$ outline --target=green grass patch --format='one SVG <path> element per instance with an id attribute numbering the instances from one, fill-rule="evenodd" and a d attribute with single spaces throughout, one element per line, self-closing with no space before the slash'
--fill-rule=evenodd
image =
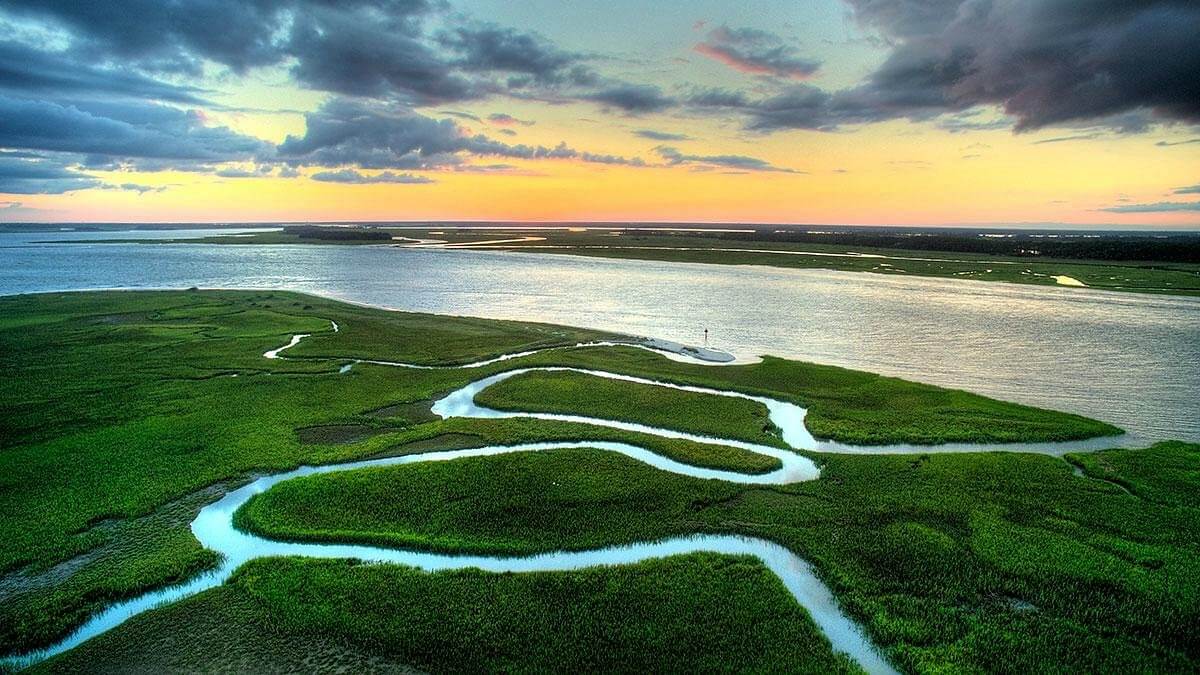
<path id="1" fill-rule="evenodd" d="M 338 363 L 313 360 L 266 360 L 261 353 L 286 343 L 293 332 L 353 341 L 353 356 L 438 359 L 444 348 L 445 360 L 473 360 L 511 351 L 604 337 L 600 334 L 542 325 L 384 312 L 298 294 L 275 292 L 178 292 L 55 293 L 0 298 L 0 364 L 10 376 L 0 380 L 0 645 L 3 651 L 32 648 L 57 638 L 106 603 L 182 578 L 213 563 L 186 529 L 191 515 L 137 534 L 95 525 L 109 521 L 134 522 L 156 516 L 166 505 L 227 479 L 310 464 L 358 459 L 445 433 L 475 433 L 481 444 L 552 440 L 614 440 L 640 443 L 680 461 L 748 472 L 772 471 L 778 461 L 734 449 L 618 433 L 585 426 L 371 418 L 363 414 L 403 402 L 426 400 L 494 371 L 410 370 L 362 364 L 346 375 L 336 375 Z M 370 426 L 371 438 L 345 440 L 298 429 Z M 366 317 L 380 334 L 357 339 L 354 328 Z M 56 583 L 31 583 L 53 568 L 59 570 Z M 334 335 L 330 319 L 345 327 Z"/>
<path id="2" fill-rule="evenodd" d="M 864 445 L 901 443 L 932 444 L 952 442 L 1021 442 L 1073 440 L 1121 433 L 1117 427 L 1081 416 L 1001 401 L 963 391 L 943 388 L 855 370 L 768 357 L 757 364 L 719 367 L 672 362 L 645 350 L 630 348 L 572 350 L 539 354 L 521 364 L 557 365 L 599 369 L 686 384 L 733 390 L 789 401 L 809 409 L 805 425 L 817 437 Z M 644 396 L 667 397 L 665 388 L 648 388 Z M 593 404 L 599 406 L 620 406 L 622 402 L 610 400 Z"/>
<path id="3" fill-rule="evenodd" d="M 474 443 L 447 447 L 479 447 L 485 445 L 511 445 L 534 442 L 567 441 L 609 441 L 622 442 L 643 447 L 655 453 L 682 463 L 700 467 L 754 474 L 768 473 L 782 466 L 776 458 L 733 447 L 666 438 L 579 423 L 514 418 L 481 420 L 454 418 L 447 420 L 404 428 L 394 428 L 390 434 L 376 435 L 355 446 L 356 453 L 365 456 L 391 455 L 400 452 L 411 454 L 412 448 L 443 449 L 425 442 L 440 436 L 474 437 Z"/>
<path id="4" fill-rule="evenodd" d="M 352 562 L 275 559 L 251 562 L 228 585 L 134 619 L 127 625 L 34 668 L 31 672 L 145 672 L 348 669 L 374 672 L 409 668 L 437 672 L 519 672 L 776 671 L 823 673 L 852 671 L 844 657 L 833 654 L 828 642 L 771 572 L 753 559 L 700 554 L 653 561 L 627 567 L 513 575 L 468 570 L 430 574 L 400 566 L 360 565 Z"/>
<path id="5" fill-rule="evenodd" d="M 1179 443 L 1170 445 L 1172 452 L 1151 453 L 1141 452 L 1110 452 L 1099 454 L 1071 454 L 1066 458 L 1072 463 L 1080 467 L 1088 477 L 1115 483 L 1141 498 L 1166 505 L 1200 507 L 1200 492 L 1193 489 L 1197 481 L 1197 472 L 1200 468 L 1200 446 Z"/>
<path id="6" fill-rule="evenodd" d="M 297 429 L 349 424 L 398 425 L 387 438 L 404 433 L 405 421 L 383 421 L 359 416 L 401 400 L 420 400 L 465 384 L 475 374 L 452 371 L 413 371 L 365 366 L 338 376 L 336 362 L 264 360 L 261 353 L 286 343 L 291 333 L 331 331 L 330 319 L 350 327 L 363 316 L 377 316 L 376 325 L 401 337 L 406 349 L 431 355 L 450 342 L 452 357 L 475 359 L 556 340 L 575 341 L 582 332 L 564 328 L 559 336 L 544 326 L 446 318 L 442 331 L 426 332 L 438 317 L 382 312 L 299 294 L 275 292 L 180 292 L 46 294 L 0 298 L 0 365 L 10 376 L 0 381 L 0 574 L 8 576 L 0 586 L 0 643 L 6 651 L 39 645 L 61 635 L 103 604 L 187 576 L 213 562 L 186 530 L 190 515 L 154 533 L 137 537 L 95 524 L 152 517 L 170 503 L 220 481 L 259 472 L 362 457 L 375 449 L 368 442 L 302 444 Z M 29 581 L 58 566 L 62 583 L 40 584 Z M 445 340 L 457 329 L 472 334 L 479 342 Z M 412 438 L 437 435 L 433 430 L 410 432 Z"/>
<path id="7" fill-rule="evenodd" d="M 711 503 L 734 498 L 742 491 L 734 484 L 648 470 L 638 461 L 613 453 L 588 448 L 514 454 L 480 461 L 461 460 L 359 470 L 343 474 L 310 476 L 289 481 L 251 499 L 234 517 L 237 527 L 275 538 L 334 542 L 359 541 L 378 545 L 449 552 L 484 552 L 516 555 L 563 549 L 584 549 L 695 532 L 691 514 Z"/>
<path id="8" fill-rule="evenodd" d="M 337 334 L 327 330 L 307 339 L 285 353 L 289 358 L 361 358 L 427 365 L 452 365 L 472 362 L 504 354 L 613 338 L 613 334 L 546 324 L 466 318 L 381 310 L 337 303 L 337 320 L 341 330 Z"/>
<path id="9" fill-rule="evenodd" d="M 301 294 L 265 291 L 54 293 L 0 298 L 0 481 L 0 652 L 20 651 L 49 643 L 109 602 L 191 575 L 214 562 L 189 533 L 188 524 L 202 504 L 220 495 L 222 483 L 303 465 L 430 450 L 476 440 L 478 445 L 555 440 L 608 440 L 635 443 L 682 462 L 752 473 L 774 470 L 777 460 L 727 447 L 661 439 L 583 425 L 525 420 L 432 420 L 418 409 L 398 408 L 395 417 L 370 415 L 393 406 L 434 399 L 473 380 L 509 368 L 540 364 L 576 365 L 779 397 L 809 406 L 814 424 L 839 422 L 844 440 L 1033 440 L 1104 433 L 1112 428 L 1092 421 L 868 374 L 772 359 L 756 366 L 711 368 L 678 364 L 637 349 L 562 350 L 473 370 L 412 370 L 362 364 L 340 376 L 336 359 L 265 360 L 261 353 L 285 344 L 294 332 L 314 335 L 294 349 L 295 355 L 459 363 L 524 349 L 603 338 L 597 333 L 553 326 L 379 311 Z M 840 528 L 863 517 L 889 524 L 901 516 L 960 539 L 971 521 L 959 513 L 948 524 L 916 518 L 930 498 L 974 505 L 985 486 L 998 485 L 1050 512 L 1035 481 L 1044 471 L 1067 472 L 1067 464 L 1047 458 L 1011 460 L 983 483 L 909 482 L 908 458 L 858 459 L 875 472 L 869 480 L 854 480 L 842 458 L 828 458 L 821 486 L 743 492 L 731 502 L 779 503 L 710 522 L 709 487 L 680 485 L 645 504 L 647 514 L 675 514 L 655 526 L 649 516 L 630 517 L 623 536 L 711 529 L 768 534 L 835 572 L 834 556 L 820 547 L 882 542 L 874 529 L 852 537 Z M 1131 546 L 1160 531 L 1193 542 L 1180 504 L 1153 502 L 1157 511 L 1135 510 L 1144 534 L 1090 541 L 1120 559 L 1143 560 L 1182 575 L 1171 555 Z M 1115 476 L 1148 495 L 1178 491 L 1150 473 L 1114 458 Z M 856 606 L 867 616 L 883 601 L 869 574 L 836 584 L 842 594 L 864 593 Z M 348 439 L 325 435 L 301 440 L 298 429 L 370 427 L 371 437 Z M 463 546 L 472 539 L 464 513 L 458 530 L 393 529 L 433 540 L 453 534 Z M 1155 597 L 1144 614 L 1175 626 L 1194 617 L 1164 612 L 1179 603 Z M 1132 499 L 1113 484 L 1073 478 L 1072 491 Z M 889 605 L 887 625 L 906 625 L 914 634 L 939 622 L 920 612 L 898 624 L 901 611 Z M 636 505 L 641 493 L 619 493 L 586 507 L 624 513 L 623 502 Z M 939 597 L 933 589 L 911 601 L 950 612 L 956 601 Z M 630 478 L 639 466 L 603 474 L 640 490 L 650 490 L 642 480 Z M 1187 486 L 1190 460 L 1175 458 L 1171 475 Z M 892 483 L 890 499 L 873 507 L 874 483 Z M 1115 527 L 1107 514 L 1084 522 L 1081 532 Z M 1175 654 L 1170 631 L 1164 636 L 1138 638 Z M 820 536 L 812 521 L 834 505 L 829 529 Z M 400 511 L 381 518 L 383 529 L 416 512 Z M 512 530 L 512 546 L 545 545 Z M 855 483 L 861 492 L 805 493 Z M 977 458 L 933 459 L 932 465 L 961 460 L 965 472 Z M 534 468 L 528 486 L 554 472 Z M 554 492 L 561 505 L 579 497 L 570 492 Z M 559 536 L 562 543 L 585 534 L 577 528 Z M 927 644 L 901 635 L 891 645 Z M 600 535 L 617 530 L 592 521 Z M 526 505 L 535 514 L 547 504 Z M 984 533 L 990 520 L 975 520 Z M 940 649 L 959 649 L 941 639 Z"/>
<path id="10" fill-rule="evenodd" d="M 783 487 L 741 486 L 678 476 L 594 450 L 557 451 L 470 459 L 322 475 L 286 482 L 253 499 L 235 516 L 239 525 L 278 538 L 347 541 L 448 551 L 512 554 L 619 544 L 693 532 L 733 532 L 772 539 L 810 559 L 850 613 L 860 618 L 898 665 L 910 670 L 981 670 L 1002 662 L 1017 670 L 1178 670 L 1200 656 L 1190 630 L 1200 619 L 1200 512 L 1185 502 L 1200 486 L 1199 446 L 1168 442 L 1148 449 L 1106 451 L 1096 456 L 1104 461 L 1138 456 L 1141 465 L 1190 463 L 1194 474 L 1182 484 L 1145 475 L 1139 479 L 1165 494 L 1179 494 L 1168 504 L 1133 497 L 1115 486 L 1074 476 L 1065 461 L 1038 455 L 827 456 L 822 480 Z"/>
<path id="11" fill-rule="evenodd" d="M 689 432 L 710 437 L 738 440 L 786 448 L 762 403 L 750 400 L 683 391 L 658 386 L 614 380 L 576 372 L 524 372 L 481 391 L 476 398 L 479 404 L 499 410 L 574 414 L 612 420 L 637 422 L 651 426 Z"/>

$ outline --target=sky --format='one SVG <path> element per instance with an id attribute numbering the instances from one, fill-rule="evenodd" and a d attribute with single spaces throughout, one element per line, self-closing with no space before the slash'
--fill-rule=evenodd
<path id="1" fill-rule="evenodd" d="M 1193 0 L 770 0 L 720 1 L 548 0 L 4 0 L 0 13 L 0 221 L 233 222 L 482 220 L 868 224 L 889 225 L 1052 225 L 1200 229 L 1200 4 Z"/>

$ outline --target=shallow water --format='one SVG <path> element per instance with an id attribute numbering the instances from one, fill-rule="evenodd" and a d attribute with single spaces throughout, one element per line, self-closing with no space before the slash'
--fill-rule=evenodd
<path id="1" fill-rule="evenodd" d="M 935 453 L 963 453 L 991 451 L 1037 453 L 1061 456 L 1070 452 L 1090 451 L 1119 447 L 1130 440 L 1124 437 L 1102 437 L 1072 441 L 1025 443 L 974 443 L 859 445 L 815 438 L 805 426 L 806 409 L 785 401 L 738 392 L 669 382 L 582 368 L 551 366 L 514 369 L 476 380 L 435 402 L 430 411 L 444 418 L 457 417 L 491 419 L 518 417 L 580 423 L 697 442 L 720 444 L 778 458 L 784 464 L 780 470 L 759 476 L 750 476 L 690 467 L 685 471 L 673 470 L 698 477 L 747 482 L 774 484 L 814 479 L 820 474 L 811 461 L 787 450 L 749 442 L 706 436 L 630 422 L 568 414 L 495 410 L 479 405 L 474 398 L 483 390 L 518 375 L 533 372 L 574 372 L 597 377 L 709 395 L 746 399 L 759 403 L 767 408 L 770 421 L 780 430 L 780 438 L 792 449 L 843 454 L 873 455 Z"/>
<path id="2" fill-rule="evenodd" d="M 342 246 L 257 246 L 94 244 L 29 244 L 36 239 L 82 239 L 85 233 L 56 233 L 0 233 L 0 294 L 81 288 L 212 287 L 263 287 L 302 290 L 398 309 L 567 324 L 698 344 L 707 327 L 711 345 L 740 355 L 768 354 L 850 367 L 978 392 L 989 396 L 1078 413 L 1117 424 L 1145 440 L 1200 438 L 1200 298 L 1129 294 L 1080 289 L 822 271 L 616 260 L 545 254 Z M 124 238 L 131 233 L 86 233 L 89 238 Z"/>

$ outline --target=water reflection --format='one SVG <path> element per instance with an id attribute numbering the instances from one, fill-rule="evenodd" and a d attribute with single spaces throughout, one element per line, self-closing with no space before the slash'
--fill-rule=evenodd
<path id="1" fill-rule="evenodd" d="M 303 290 L 399 309 L 560 323 L 696 343 L 709 328 L 710 344 L 742 354 L 766 353 L 845 366 L 974 391 L 999 398 L 1071 411 L 1113 422 L 1144 438 L 1200 438 L 1200 299 L 1007 284 L 832 272 L 597 259 L 543 254 L 332 246 L 92 245 L 22 245 L 33 239 L 78 238 L 79 233 L 0 234 L 0 293 L 100 287 L 264 287 Z"/>

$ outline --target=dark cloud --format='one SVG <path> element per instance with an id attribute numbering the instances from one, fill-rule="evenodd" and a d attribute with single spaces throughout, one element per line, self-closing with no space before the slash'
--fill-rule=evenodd
<path id="1" fill-rule="evenodd" d="M 215 171 L 215 176 L 225 178 L 251 178 L 263 176 L 262 172 L 236 168 L 226 168 Z"/>
<path id="2" fill-rule="evenodd" d="M 658 141 L 682 141 L 691 140 L 691 137 L 685 134 L 660 131 L 648 129 L 640 129 L 633 132 L 636 136 Z"/>
<path id="3" fill-rule="evenodd" d="M 291 72 L 299 82 L 314 89 L 355 96 L 393 96 L 413 104 L 426 104 L 467 100 L 485 96 L 488 90 L 486 82 L 457 71 L 446 61 L 446 55 L 425 40 L 419 27 L 411 22 L 407 16 L 387 17 L 367 7 L 358 11 L 324 11 L 304 13 L 295 17 L 288 42 L 288 51 L 296 60 Z"/>
<path id="4" fill-rule="evenodd" d="M 130 182 L 120 183 L 106 183 L 79 170 L 86 168 L 57 157 L 46 157 L 32 153 L 0 151 L 0 193 L 15 194 L 58 194 L 87 189 L 95 189 L 143 193 L 167 191 L 168 186 L 149 186 Z M 108 166 L 102 170 L 120 170 L 120 166 Z"/>
<path id="5" fill-rule="evenodd" d="M 13 0 L 0 9 L 0 15 L 37 19 L 70 35 L 69 48 L 60 54 L 42 51 L 38 58 L 74 64 L 82 69 L 73 86 L 84 86 L 91 63 L 117 63 L 147 72 L 166 72 L 199 76 L 206 61 L 221 65 L 241 74 L 254 67 L 290 64 L 293 76 L 303 86 L 339 94 L 395 98 L 414 105 L 479 99 L 513 88 L 593 85 L 600 80 L 584 62 L 586 57 L 562 50 L 539 35 L 497 25 L 463 21 L 447 14 L 445 4 L 437 0 L 196 0 L 184 3 L 154 0 Z M 144 90 L 144 95 L 161 100 L 181 100 L 196 93 L 172 88 L 132 72 L 113 79 L 112 86 Z M 425 25 L 435 19 L 451 25 L 431 35 Z M 1 58 L 0 63 L 22 64 L 23 59 Z M 28 81 L 32 78 L 19 72 L 7 76 Z"/>
<path id="6" fill-rule="evenodd" d="M 888 119 L 890 114 L 873 108 L 864 102 L 850 99 L 846 93 L 831 93 L 809 84 L 793 84 L 779 90 L 772 95 L 752 101 L 745 93 L 719 89 L 701 90 L 688 95 L 685 100 L 687 105 L 702 112 L 716 110 L 723 114 L 737 114 L 743 116 L 745 127 L 750 130 L 768 132 L 783 129 L 806 129 L 831 131 L 842 125 L 873 122 Z M 933 117 L 932 112 L 925 117 Z"/>
<path id="7" fill-rule="evenodd" d="M 778 94 L 744 106 L 744 110 L 748 117 L 746 127 L 753 130 L 768 131 L 787 128 L 796 128 L 831 130 L 842 124 L 875 121 L 861 116 L 853 118 L 833 113 L 832 94 L 811 85 L 795 85 Z"/>
<path id="8" fill-rule="evenodd" d="M 1135 134 L 1147 132 L 1157 123 L 1153 113 L 1144 109 L 1138 109 L 1127 112 L 1115 114 L 1093 120 L 1082 120 L 1078 122 L 1064 123 L 1057 126 L 1065 126 L 1080 129 L 1091 129 L 1099 131 L 1111 131 L 1124 134 Z"/>
<path id="9" fill-rule="evenodd" d="M 1200 124 L 1200 52 L 1193 37 L 1200 33 L 1200 3 L 1181 0 L 1147 0 L 1140 2 L 1077 0 L 848 0 L 859 22 L 882 35 L 892 47 L 885 61 L 861 85 L 832 92 L 799 83 L 758 99 L 723 90 L 697 91 L 684 100 L 691 107 L 744 115 L 748 129 L 767 131 L 783 129 L 834 130 L 841 126 L 906 118 L 915 121 L 939 119 L 950 131 L 1000 127 L 1001 122 L 972 120 L 977 107 L 999 106 L 1018 132 L 1053 126 L 1132 133 L 1146 130 L 1157 120 Z"/>
<path id="10" fill-rule="evenodd" d="M 1200 184 L 1182 187 L 1173 190 L 1173 194 L 1181 195 L 1184 194 L 1200 194 Z"/>
<path id="11" fill-rule="evenodd" d="M 1033 144 L 1052 144 L 1064 142 L 1068 142 L 1082 140 L 1091 140 L 1097 138 L 1098 134 L 1082 134 L 1078 135 L 1056 137 L 1034 141 Z"/>
<path id="12" fill-rule="evenodd" d="M 148 72 L 198 76 L 206 64 L 219 64 L 240 74 L 255 66 L 285 66 L 299 85 L 340 95 L 388 100 L 408 107 L 482 99 L 501 94 L 553 102 L 588 100 L 628 112 L 662 111 L 675 103 L 657 87 L 601 77 L 587 63 L 596 57 L 565 51 L 535 33 L 471 20 L 450 12 L 437 0 L 351 0 L 335 3 L 324 0 L 200 0 L 184 3 L 143 0 L 88 2 L 15 0 L 0 7 L 0 18 L 34 19 L 64 35 L 66 47 L 55 52 L 19 42 L 0 42 L 0 91 L 47 108 L 43 131 L 35 141 L 29 128 L 0 130 L 0 136 L 21 137 L 15 146 L 154 161 L 223 162 L 265 157 L 262 148 L 249 149 L 233 133 L 206 126 L 164 119 L 142 125 L 92 109 L 101 102 L 131 99 L 148 108 L 162 102 L 202 104 L 205 92 L 149 77 Z M 497 113 L 488 122 L 500 126 L 532 123 Z M 454 116 L 480 121 L 475 114 L 451 111 Z M 154 137 L 164 135 L 162 148 L 152 149 Z M 51 134 L 51 121 L 64 130 Z M 442 27 L 432 33 L 426 25 L 433 23 Z"/>
<path id="13" fill-rule="evenodd" d="M 100 155 L 88 155 L 79 161 L 79 167 L 86 170 L 105 171 L 118 171 L 126 168 L 127 164 L 121 160 L 110 156 Z"/>
<path id="14" fill-rule="evenodd" d="M 538 81 L 557 83 L 573 78 L 574 68 L 582 59 L 581 55 L 559 49 L 549 41 L 539 35 L 493 24 L 478 24 L 458 27 L 438 35 L 437 42 L 452 52 L 452 64 L 467 71 L 490 73 L 497 71 L 527 75 Z"/>
<path id="15" fill-rule="evenodd" d="M 513 173 L 519 168 L 515 165 L 503 163 L 493 163 L 489 164 L 481 164 L 461 165 L 454 168 L 455 172 L 472 173 Z"/>
<path id="16" fill-rule="evenodd" d="M 659 146 L 654 149 L 669 165 L 695 164 L 711 167 L 720 167 L 752 171 L 767 172 L 804 173 L 793 169 L 773 165 L 765 160 L 748 156 L 736 155 L 693 155 L 683 153 L 676 148 L 668 146 Z"/>
<path id="17" fill-rule="evenodd" d="M 584 162 L 604 164 L 620 165 L 640 167 L 645 166 L 644 161 L 639 158 L 629 158 L 621 156 L 608 154 L 602 154 L 587 152 L 580 152 L 576 156 Z"/>
<path id="18" fill-rule="evenodd" d="M 293 164 L 372 169 L 427 170 L 459 166 L 467 156 L 527 159 L 571 159 L 610 164 L 642 165 L 641 160 L 579 151 L 563 143 L 553 147 L 506 143 L 481 134 L 469 135 L 452 120 L 427 117 L 403 106 L 376 104 L 346 99 L 336 99 L 326 103 L 319 111 L 306 115 L 307 130 L 304 136 L 288 136 L 278 148 L 278 158 Z"/>
<path id="19" fill-rule="evenodd" d="M 531 126 L 536 123 L 531 120 L 523 120 L 506 113 L 493 113 L 488 116 L 488 120 L 491 124 L 499 126 L 511 126 L 516 125 L 527 126 Z"/>
<path id="20" fill-rule="evenodd" d="M 920 37 L 945 28 L 954 18 L 963 0 L 844 0 L 853 7 L 855 18 L 863 25 L 876 28 L 886 35 L 894 39 L 900 39 Z"/>
<path id="21" fill-rule="evenodd" d="M 58 194 L 100 186 L 100 181 L 90 176 L 68 169 L 63 163 L 50 159 L 25 157 L 15 153 L 0 154 L 0 194 Z"/>
<path id="22" fill-rule="evenodd" d="M 432 4 L 423 0 L 346 0 L 337 4 L 324 0 L 190 0 L 185 3 L 154 0 L 7 0 L 4 10 L 15 15 L 40 19 L 70 32 L 75 37 L 72 52 L 104 60 L 117 59 L 153 70 L 198 73 L 203 60 L 209 60 L 241 73 L 251 67 L 277 64 L 289 55 L 286 36 L 295 19 L 322 14 L 372 11 L 379 17 L 388 17 L 391 23 L 430 11 Z"/>
<path id="23" fill-rule="evenodd" d="M 140 195 L 148 193 L 159 193 L 168 190 L 167 186 L 150 186 L 128 182 L 119 184 L 105 184 L 99 187 L 102 189 L 135 192 Z"/>
<path id="24" fill-rule="evenodd" d="M 812 74 L 819 66 L 779 35 L 755 29 L 721 27 L 709 32 L 697 49 L 740 70 L 770 76 L 757 82 L 756 94 L 726 89 L 670 88 L 615 79 L 596 72 L 601 57 L 565 50 L 536 33 L 472 20 L 439 0 L 197 0 L 182 2 L 153 0 L 9 0 L 0 7 L 0 18 L 37 23 L 63 38 L 52 50 L 12 36 L 0 41 L 0 148 L 60 154 L 58 186 L 89 178 L 77 170 L 190 170 L 231 174 L 242 169 L 218 167 L 230 162 L 299 166 L 405 171 L 463 167 L 468 157 L 560 159 L 639 166 L 642 160 L 555 146 L 506 143 L 510 125 L 531 123 L 500 112 L 486 118 L 496 135 L 471 134 L 454 121 L 415 114 L 414 106 L 458 104 L 503 95 L 551 103 L 587 101 L 630 114 L 676 111 L 738 118 L 750 130 L 824 129 L 896 119 L 931 120 L 945 130 L 1068 128 L 1064 135 L 1043 142 L 1143 131 L 1161 120 L 1200 125 L 1200 50 L 1193 45 L 1200 30 L 1200 2 L 1183 0 L 847 0 L 854 18 L 890 50 L 881 65 L 857 86 L 833 91 L 786 80 Z M 259 66 L 286 67 L 300 85 L 336 94 L 321 110 L 307 114 L 308 132 L 275 146 L 210 123 L 202 113 L 180 107 L 206 105 L 207 91 L 173 83 L 212 70 L 213 63 L 239 74 Z M 783 170 L 751 157 L 687 155 L 669 147 L 668 163 L 759 171 Z M 643 129 L 636 135 L 659 141 L 686 140 L 684 135 Z M 451 109 L 443 114 L 482 123 L 480 116 Z M 1193 140 L 1158 142 L 1162 146 L 1197 142 Z"/>
<path id="25" fill-rule="evenodd" d="M 474 114 L 462 111 L 448 110 L 441 110 L 437 112 L 440 114 L 476 122 L 479 123 L 483 123 L 483 120 L 478 116 Z"/>
<path id="26" fill-rule="evenodd" d="M 420 14 L 393 16 L 370 6 L 349 9 L 339 6 L 337 10 L 309 11 L 294 18 L 285 52 L 296 61 L 292 71 L 298 81 L 312 88 L 347 95 L 395 98 L 413 106 L 481 99 L 501 93 L 526 96 L 574 96 L 580 88 L 594 88 L 604 81 L 586 62 L 590 57 L 563 50 L 538 34 L 490 24 L 473 22 L 442 30 L 431 36 L 426 33 Z"/>
<path id="27" fill-rule="evenodd" d="M 145 172 L 158 172 L 165 171 L 195 173 L 213 173 L 218 170 L 214 165 L 203 161 L 183 160 L 169 160 L 136 158 L 130 159 L 113 160 L 107 165 L 117 167 L 103 170 L 122 170 Z"/>
<path id="28" fill-rule="evenodd" d="M 643 113 L 660 111 L 674 106 L 676 101 L 665 94 L 660 87 L 653 85 L 618 83 L 599 90 L 582 95 L 582 98 L 600 103 L 608 107 L 616 108 L 629 113 Z"/>
<path id="29" fill-rule="evenodd" d="M 1004 117 L 992 119 L 988 119 L 982 114 L 986 111 L 978 109 L 974 109 L 945 115 L 937 119 L 936 124 L 940 129 L 953 133 L 960 133 L 1009 129 L 1012 125 L 1012 120 Z"/>
<path id="30" fill-rule="evenodd" d="M 1138 204 L 1133 204 L 1109 207 L 1100 210 L 1113 213 L 1149 213 L 1172 212 L 1200 212 L 1200 202 L 1156 202 L 1158 203 Z"/>
<path id="31" fill-rule="evenodd" d="M 563 50 L 536 33 L 476 21 L 452 12 L 439 0 L 195 0 L 187 3 L 152 0 L 99 0 L 92 2 L 15 0 L 0 7 L 0 18 L 34 19 L 65 34 L 67 48 L 53 52 L 18 42 L 0 42 L 0 95 L 6 91 L 65 109 L 77 108 L 101 119 L 105 115 L 84 109 L 79 101 L 130 98 L 146 103 L 168 102 L 201 105 L 207 92 L 154 79 L 147 72 L 199 76 L 206 64 L 218 64 L 240 74 L 255 66 L 287 67 L 298 85 L 343 96 L 388 100 L 411 107 L 478 100 L 503 94 L 550 102 L 589 100 L 628 112 L 660 111 L 674 104 L 659 88 L 600 77 L 589 64 L 596 57 Z M 114 133 L 103 133 L 103 120 L 84 120 L 78 128 L 99 131 L 90 144 L 73 129 L 64 130 L 64 141 L 44 144 L 43 149 L 84 146 L 76 151 L 97 155 L 116 155 L 119 143 L 130 142 L 129 157 L 221 162 L 246 158 L 246 152 L 220 153 L 214 148 L 183 150 L 178 140 L 153 153 L 135 130 L 113 128 Z M 497 113 L 488 122 L 499 126 L 532 123 Z M 450 115 L 479 122 L 477 114 L 450 110 Z M 65 113 L 50 117 L 66 123 Z"/>
<path id="32" fill-rule="evenodd" d="M 875 112 L 899 117 L 994 104 L 1016 119 L 1017 130 L 1100 120 L 1131 111 L 1150 110 L 1161 119 L 1200 123 L 1200 53 L 1194 38 L 1200 31 L 1200 4 L 1186 0 L 1146 0 L 1139 2 L 1069 0 L 848 0 L 860 22 L 877 30 L 896 44 L 887 60 L 862 87 L 842 94 L 843 102 L 867 105 Z"/>
<path id="33" fill-rule="evenodd" d="M 430 184 L 435 182 L 432 178 L 405 173 L 401 174 L 386 171 L 373 175 L 367 175 L 351 169 L 321 172 L 312 174 L 311 178 L 316 181 L 347 184 Z"/>
<path id="34" fill-rule="evenodd" d="M 278 157 L 300 164 L 336 167 L 349 166 L 371 169 L 429 169 L 458 163 L 457 153 L 465 150 L 466 138 L 453 120 L 426 117 L 402 106 L 389 106 L 346 99 L 335 99 L 326 103 L 316 112 L 306 114 L 306 130 L 303 136 L 288 136 L 278 148 Z"/>
<path id="35" fill-rule="evenodd" d="M 692 91 L 689 95 L 685 97 L 684 102 L 689 105 L 704 108 L 726 108 L 733 109 L 744 108 L 750 104 L 750 98 L 743 92 L 733 90 L 717 88 L 700 88 Z"/>
<path id="36" fill-rule="evenodd" d="M 779 36 L 769 32 L 750 28 L 731 28 L 727 26 L 721 26 L 709 32 L 705 40 L 695 45 L 694 50 L 740 71 L 758 75 L 767 75 L 789 78 L 804 78 L 812 76 L 821 66 L 819 61 L 801 56 L 795 46 L 786 42 Z"/>
<path id="37" fill-rule="evenodd" d="M 1161 147 L 1168 147 L 1180 145 L 1184 145 L 1200 143 L 1200 138 L 1191 139 L 1180 141 L 1159 141 L 1154 145 Z"/>
<path id="38" fill-rule="evenodd" d="M 82 102 L 63 104 L 40 100 L 18 99 L 0 95 L 0 147 L 118 157 L 226 161 L 251 158 L 269 149 L 268 145 L 256 139 L 238 134 L 224 127 L 208 127 L 200 113 L 180 110 L 169 106 L 147 103 Z"/>
<path id="39" fill-rule="evenodd" d="M 0 40 L 0 90 L 20 95 L 63 97 L 74 97 L 100 95 L 145 98 L 182 103 L 200 103 L 200 89 L 166 83 L 121 68 L 102 68 L 59 53 L 45 51 L 17 42 Z"/>

